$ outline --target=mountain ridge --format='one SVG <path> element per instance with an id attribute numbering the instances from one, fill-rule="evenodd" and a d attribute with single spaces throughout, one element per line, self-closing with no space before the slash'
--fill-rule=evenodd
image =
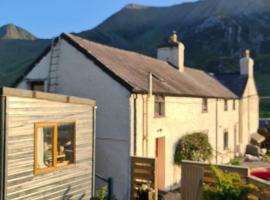
<path id="1" fill-rule="evenodd" d="M 180 40 L 186 45 L 186 65 L 215 73 L 226 72 L 226 73 L 239 71 L 238 61 L 243 49 L 250 48 L 256 64 L 256 74 L 263 74 L 270 73 L 267 67 L 270 63 L 270 28 L 268 25 L 270 22 L 270 1 L 266 0 L 259 0 L 255 1 L 251 0 L 203 0 L 195 2 L 188 2 L 180 4 L 162 7 L 149 6 L 134 4 L 128 4 L 96 27 L 92 29 L 77 33 L 76 35 L 90 40 L 119 48 L 129 50 L 156 57 L 156 47 L 166 41 L 173 30 L 177 30 Z M 24 64 L 18 64 L 18 68 L 25 68 L 33 58 L 34 53 L 42 51 L 46 45 L 50 44 L 48 40 L 44 40 L 39 44 L 37 39 L 27 45 L 24 43 L 18 43 L 18 49 L 16 63 L 22 59 Z M 14 68 L 14 55 L 9 55 L 10 60 L 5 57 L 1 57 L 1 52 L 11 44 L 6 43 L 0 47 L 0 65 L 7 69 L 10 64 Z M 22 49 L 25 49 L 29 53 L 25 55 Z"/>

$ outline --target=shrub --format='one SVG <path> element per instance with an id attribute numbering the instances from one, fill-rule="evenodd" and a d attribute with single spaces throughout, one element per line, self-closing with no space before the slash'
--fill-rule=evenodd
<path id="1" fill-rule="evenodd" d="M 212 170 L 216 179 L 216 183 L 208 184 L 204 184 L 203 187 L 203 200 L 242 200 L 246 199 L 248 193 L 252 191 L 257 190 L 256 186 L 255 186 L 251 184 L 246 184 L 241 178 L 239 174 L 235 173 L 225 173 L 222 171 L 213 166 L 212 165 Z"/>
<path id="2" fill-rule="evenodd" d="M 104 187 L 100 188 L 97 192 L 96 196 L 96 200 L 107 200 L 108 190 L 107 192 L 107 187 Z"/>
<path id="3" fill-rule="evenodd" d="M 241 166 L 241 161 L 238 159 L 231 159 L 230 162 L 231 165 Z"/>
<path id="4" fill-rule="evenodd" d="M 206 134 L 202 133 L 195 133 L 187 135 L 186 135 L 181 138 L 178 142 L 176 148 L 174 158 L 175 163 L 179 165 L 180 165 L 182 160 L 203 161 L 209 160 L 212 156 L 212 148 L 208 141 L 208 137 Z"/>
<path id="5" fill-rule="evenodd" d="M 107 186 L 103 186 L 105 187 L 102 187 L 98 190 L 96 192 L 96 197 L 95 197 L 91 200 L 107 200 L 108 198 L 108 190 Z M 113 200 L 117 200 L 117 199 L 114 194 L 112 197 Z"/>

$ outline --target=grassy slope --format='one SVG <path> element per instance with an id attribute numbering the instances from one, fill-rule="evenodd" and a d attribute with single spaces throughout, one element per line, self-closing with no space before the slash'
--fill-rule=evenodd
<path id="1" fill-rule="evenodd" d="M 256 82 L 258 89 L 260 97 L 261 96 L 270 96 L 270 74 L 257 74 L 256 77 Z M 260 103 L 260 117 L 265 118 L 270 118 L 270 99 L 266 99 L 268 100 L 261 100 Z"/>
<path id="2" fill-rule="evenodd" d="M 12 84 L 14 80 L 20 76 L 28 65 L 38 56 L 49 43 L 49 41 L 47 40 L 35 40 L 31 41 L 27 40 L 0 40 L 0 86 L 7 85 L 7 86 Z"/>

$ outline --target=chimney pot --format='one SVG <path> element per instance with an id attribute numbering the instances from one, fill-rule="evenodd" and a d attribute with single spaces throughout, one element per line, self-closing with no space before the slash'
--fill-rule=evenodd
<path id="1" fill-rule="evenodd" d="M 245 49 L 243 53 L 243 56 L 247 58 L 250 58 L 250 50 L 249 49 Z"/>
<path id="2" fill-rule="evenodd" d="M 175 32 L 174 30 L 170 38 L 170 42 L 175 43 L 179 42 L 178 41 L 178 38 L 176 30 Z"/>

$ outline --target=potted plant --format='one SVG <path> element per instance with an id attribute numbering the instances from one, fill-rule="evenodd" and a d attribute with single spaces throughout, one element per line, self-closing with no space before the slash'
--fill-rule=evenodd
<path id="1" fill-rule="evenodd" d="M 149 183 L 144 183 L 139 186 L 138 191 L 138 200 L 153 200 L 154 198 L 153 199 L 154 194 L 154 190 L 151 187 L 151 182 L 147 182 Z"/>

